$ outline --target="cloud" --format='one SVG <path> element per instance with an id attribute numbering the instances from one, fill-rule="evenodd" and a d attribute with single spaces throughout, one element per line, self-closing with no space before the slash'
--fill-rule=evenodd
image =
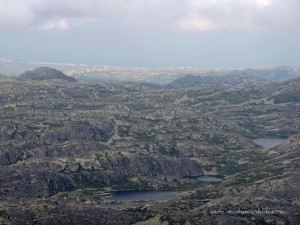
<path id="1" fill-rule="evenodd" d="M 58 29 L 65 30 L 92 24 L 94 26 L 112 26 L 143 27 L 171 29 L 175 27 L 180 30 L 201 32 L 211 30 L 227 28 L 252 29 L 263 28 L 268 29 L 282 27 L 290 27 L 298 24 L 299 20 L 300 0 L 188 0 L 184 1 L 180 0 L 75 0 L 28 0 L 24 1 L 14 0 L 0 0 L 0 26 L 5 27 L 19 26 L 32 29 Z"/>
<path id="2" fill-rule="evenodd" d="M 201 16 L 199 15 L 192 15 L 188 17 L 178 21 L 177 24 L 179 27 L 185 30 L 190 31 L 206 31 L 215 29 L 217 27 L 215 23 L 209 19 Z"/>
<path id="3" fill-rule="evenodd" d="M 0 0 L 0 25 L 4 25 L 21 24 L 27 23 L 32 20 L 32 15 L 30 11 L 27 7 L 27 4 L 30 4 L 30 0 L 28 2 L 22 1 L 11 0 L 11 1 L 4 0 Z"/>
<path id="4" fill-rule="evenodd" d="M 274 1 L 272 0 L 252 0 L 252 3 L 255 4 L 260 7 L 265 7 L 270 5 L 274 3 Z"/>
<path id="5" fill-rule="evenodd" d="M 111 9 L 116 7 L 116 4 L 112 4 L 107 0 L 98 0 L 100 1 L 92 0 L 78 0 L 74 1 L 68 0 L 28 0 L 24 1 L 14 0 L 0 0 L 0 26 L 6 26 L 10 27 L 12 26 L 42 29 L 68 29 L 73 27 L 86 25 L 92 21 L 107 18 L 111 12 Z"/>
<path id="6" fill-rule="evenodd" d="M 56 21 L 50 21 L 43 24 L 42 23 L 41 29 L 67 29 L 71 27 L 71 24 L 65 19 L 60 19 Z"/>
<path id="7" fill-rule="evenodd" d="M 145 0 L 66 0 L 28 0 L 24 1 L 14 0 L 0 0 L 0 26 L 21 26 L 30 28 L 45 29 L 69 29 L 74 27 L 83 26 L 90 24 L 98 25 L 109 24 L 126 24 L 132 26 L 159 26 L 173 23 L 176 19 L 178 15 L 181 15 L 181 0 L 153 0 L 149 1 Z M 184 7 L 185 3 L 182 4 Z"/>
<path id="8" fill-rule="evenodd" d="M 187 6 L 185 15 L 175 23 L 178 27 L 187 31 L 205 31 L 213 29 L 233 28 L 236 29 L 284 29 L 282 28 L 294 29 L 294 26 L 299 22 L 298 12 L 300 9 L 300 1 L 296 0 L 286 0 L 282 1 L 278 0 L 206 0 L 198 1 L 200 0 L 190 0 L 188 6 Z"/>

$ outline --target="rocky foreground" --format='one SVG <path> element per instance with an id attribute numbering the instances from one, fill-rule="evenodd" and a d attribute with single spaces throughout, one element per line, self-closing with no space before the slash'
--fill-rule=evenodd
<path id="1" fill-rule="evenodd" d="M 48 78 L 42 75 L 44 79 L 15 79 L 7 77 L 0 79 L 0 115 L 1 119 L 0 178 L 0 223 L 5 224 L 300 224 L 299 182 L 300 114 L 300 78 L 278 83 L 269 83 L 262 86 L 250 84 L 216 85 L 197 86 L 189 88 L 155 89 L 148 85 L 131 83 L 125 84 L 87 84 L 71 82 L 60 77 Z M 182 194 L 175 200 L 126 202 L 119 208 L 102 208 L 97 206 L 110 201 L 105 197 L 108 192 L 118 190 L 182 190 Z M 288 138 L 283 144 L 272 148 L 263 148 L 253 143 L 252 139 L 258 137 L 275 137 Z M 193 179 L 204 174 L 217 175 L 224 178 L 223 182 L 206 184 Z"/>

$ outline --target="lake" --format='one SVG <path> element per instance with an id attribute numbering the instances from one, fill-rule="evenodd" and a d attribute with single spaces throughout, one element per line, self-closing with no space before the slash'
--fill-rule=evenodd
<path id="1" fill-rule="evenodd" d="M 111 198 L 111 200 L 116 201 L 140 201 L 159 200 L 164 200 L 175 199 L 180 192 L 181 191 L 120 191 L 115 193 L 114 193 Z"/>
<path id="2" fill-rule="evenodd" d="M 120 203 L 116 204 L 118 203 L 114 204 L 111 204 L 107 203 L 105 204 L 99 204 L 95 205 L 95 207 L 100 208 L 106 208 L 113 209 L 117 209 L 123 206 L 125 204 Z"/>
<path id="3" fill-rule="evenodd" d="M 285 139 L 277 138 L 257 138 L 259 139 L 254 139 L 252 140 L 254 143 L 263 147 L 270 148 L 278 145 L 282 143 Z"/>
<path id="4" fill-rule="evenodd" d="M 223 181 L 223 179 L 211 176 L 202 176 L 195 178 L 199 181 L 206 182 L 218 182 Z"/>
<path id="5" fill-rule="evenodd" d="M 119 191 L 114 193 L 113 193 L 109 200 L 114 201 L 142 201 L 161 200 L 168 200 L 177 198 L 177 196 L 182 192 L 180 191 Z M 202 176 L 194 178 L 195 179 L 202 182 L 221 182 L 223 179 L 217 177 L 209 176 Z M 101 204 L 96 206 L 96 207 L 109 208 L 116 208 L 122 206 L 118 204 Z"/>

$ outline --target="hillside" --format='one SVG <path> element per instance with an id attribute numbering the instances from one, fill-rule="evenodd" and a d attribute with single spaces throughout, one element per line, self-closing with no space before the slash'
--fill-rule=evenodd
<path id="1" fill-rule="evenodd" d="M 286 223 L 295 224 L 299 223 L 299 208 L 298 191 L 293 191 L 299 183 L 299 164 L 300 102 L 296 96 L 299 88 L 299 78 L 287 81 L 267 84 L 209 85 L 181 88 L 163 89 L 140 85 L 136 83 L 112 84 L 88 84 L 77 82 L 57 82 L 57 80 L 4 80 L 0 82 L 0 114 L 1 120 L 0 141 L 0 223 L 11 224 L 18 222 L 41 224 L 74 224 L 74 218 L 82 224 L 96 224 L 100 221 L 109 224 L 132 224 L 146 220 L 170 224 L 240 224 L 241 221 L 246 224 Z M 115 192 L 125 190 L 180 190 L 182 194 L 173 200 L 155 201 L 130 201 L 120 202 L 110 200 L 109 196 Z M 289 214 L 259 215 L 246 216 L 237 214 L 216 216 L 209 214 L 213 210 L 265 209 L 266 208 L 290 212 Z M 252 139 L 261 137 L 290 138 L 279 146 L 269 149 L 263 148 L 254 143 Z M 211 183 L 204 183 L 195 179 L 204 175 L 213 175 L 223 178 L 223 182 Z M 120 204 L 119 208 L 114 208 L 110 204 Z"/>
<path id="2" fill-rule="evenodd" d="M 27 71 L 19 76 L 18 79 L 21 80 L 51 80 L 55 79 L 67 81 L 71 82 L 75 82 L 78 81 L 74 78 L 66 75 L 60 71 L 57 70 L 52 68 L 46 67 L 39 67 L 39 68 L 29 71 Z"/>
<path id="3" fill-rule="evenodd" d="M 201 76 L 197 76 L 190 74 L 184 77 L 176 79 L 176 80 L 170 83 L 165 85 L 164 87 L 168 88 L 181 87 L 192 87 L 204 85 L 234 85 L 249 82 L 253 82 L 257 80 L 254 78 L 241 76 L 223 75 L 216 75 L 218 76 L 213 75 Z"/>

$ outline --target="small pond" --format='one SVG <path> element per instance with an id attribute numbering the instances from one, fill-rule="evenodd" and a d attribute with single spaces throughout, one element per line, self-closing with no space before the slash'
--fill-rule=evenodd
<path id="1" fill-rule="evenodd" d="M 254 143 L 263 147 L 270 148 L 278 145 L 282 143 L 285 139 L 277 138 L 257 138 L 259 139 L 254 139 L 252 140 Z"/>
<path id="2" fill-rule="evenodd" d="M 113 209 L 117 209 L 123 206 L 125 204 L 121 203 L 105 203 L 103 204 L 99 204 L 95 205 L 95 207 L 100 208 L 106 208 Z"/>
<path id="3" fill-rule="evenodd" d="M 175 199 L 180 192 L 181 191 L 120 191 L 113 194 L 110 200 L 117 201 L 140 201 L 159 200 L 164 200 Z"/>

